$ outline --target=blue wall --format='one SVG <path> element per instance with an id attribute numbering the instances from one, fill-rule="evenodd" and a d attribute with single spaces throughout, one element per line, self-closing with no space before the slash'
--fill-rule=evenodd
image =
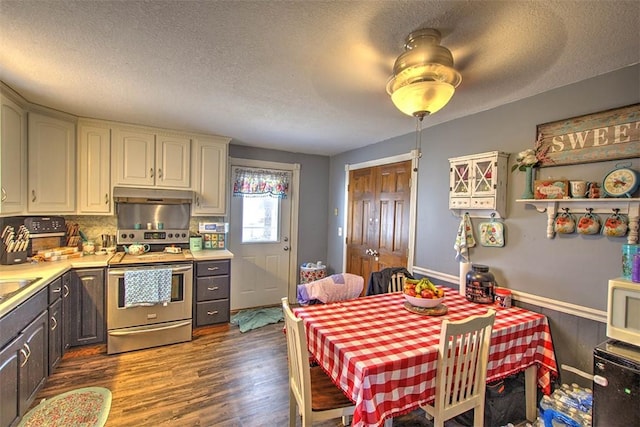
<path id="1" fill-rule="evenodd" d="M 490 110 L 428 128 L 428 117 L 425 121 L 422 139 L 423 155 L 419 166 L 415 266 L 457 276 L 458 270 L 453 244 L 459 221 L 448 209 L 449 167 L 448 158 L 496 150 L 511 153 L 509 164 L 513 164 L 516 154 L 526 148 L 532 148 L 536 138 L 536 125 L 640 102 L 640 66 L 636 65 Z M 507 190 L 506 245 L 502 248 L 475 247 L 471 251 L 471 261 L 489 265 L 500 285 L 532 294 L 606 311 L 606 294 L 607 280 L 620 275 L 621 246 L 627 239 L 600 236 L 564 235 L 546 239 L 546 215 L 539 213 L 529 206 L 514 202 L 521 196 L 524 184 L 523 173 L 509 173 Z M 345 165 L 409 152 L 415 146 L 415 133 L 409 133 L 403 136 L 331 157 L 329 202 L 331 207 L 339 208 L 339 216 L 329 215 L 328 263 L 334 270 L 342 269 L 343 241 L 336 231 L 344 223 Z M 540 177 L 548 177 L 600 181 L 619 161 L 546 168 L 539 170 Z M 640 171 L 640 158 L 625 161 Z M 408 117 L 407 130 L 415 125 Z M 476 229 L 480 220 L 474 219 L 473 224 Z M 461 90 L 456 96 L 465 96 Z"/>

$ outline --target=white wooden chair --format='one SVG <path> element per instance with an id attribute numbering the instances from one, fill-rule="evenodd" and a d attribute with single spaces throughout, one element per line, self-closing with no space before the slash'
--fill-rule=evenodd
<path id="1" fill-rule="evenodd" d="M 352 416 L 354 411 L 354 405 L 319 366 L 310 367 L 307 346 L 306 336 L 303 321 L 295 316 L 289 306 L 288 299 L 284 297 L 282 303 L 285 321 L 288 357 L 289 375 L 289 427 L 295 427 L 297 415 L 302 416 L 302 427 L 310 427 L 315 422 L 342 417 L 343 418 Z"/>
<path id="2" fill-rule="evenodd" d="M 443 320 L 439 344 L 436 379 L 436 394 L 434 404 L 421 406 L 428 414 L 434 418 L 434 427 L 444 427 L 444 421 L 474 408 L 474 426 L 483 426 L 487 368 L 491 335 L 496 311 L 489 309 L 485 315 L 479 316 L 472 316 L 461 321 L 453 322 Z"/>
<path id="3" fill-rule="evenodd" d="M 391 276 L 391 279 L 388 286 L 388 291 L 389 293 L 398 292 L 403 292 L 404 288 L 405 278 L 406 278 L 404 274 L 402 273 L 396 273 Z"/>

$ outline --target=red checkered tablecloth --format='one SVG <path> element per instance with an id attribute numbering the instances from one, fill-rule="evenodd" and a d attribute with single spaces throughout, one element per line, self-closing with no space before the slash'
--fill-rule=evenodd
<path id="1" fill-rule="evenodd" d="M 438 317 L 415 314 L 404 309 L 404 297 L 399 293 L 377 295 L 323 305 L 315 305 L 293 309 L 297 316 L 303 319 L 306 327 L 309 350 L 334 381 L 356 403 L 353 426 L 381 426 L 386 418 L 397 416 L 415 409 L 434 398 L 437 352 L 442 319 L 459 320 L 475 314 L 484 314 L 489 307 L 495 308 L 497 312 L 492 334 L 487 377 L 487 382 L 495 381 L 524 370 L 535 363 L 538 367 L 538 384 L 548 395 L 552 378 L 558 374 L 549 327 L 545 315 L 514 307 L 504 308 L 471 303 L 452 289 L 445 287 L 448 314 Z"/>

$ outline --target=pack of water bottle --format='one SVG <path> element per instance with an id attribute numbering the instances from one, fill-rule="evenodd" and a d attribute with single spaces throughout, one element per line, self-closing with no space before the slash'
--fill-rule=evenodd
<path id="1" fill-rule="evenodd" d="M 564 384 L 553 392 L 550 396 L 544 395 L 540 402 L 540 416 L 543 423 L 540 427 L 563 427 L 567 426 L 574 427 L 591 427 L 592 423 L 592 403 L 593 397 L 591 389 L 581 387 L 575 383 L 570 385 Z"/>
<path id="2" fill-rule="evenodd" d="M 310 262 L 302 263 L 301 266 L 302 268 L 315 269 L 319 269 L 327 267 L 321 263 L 323 262 L 321 261 L 317 261 L 316 263 Z"/>

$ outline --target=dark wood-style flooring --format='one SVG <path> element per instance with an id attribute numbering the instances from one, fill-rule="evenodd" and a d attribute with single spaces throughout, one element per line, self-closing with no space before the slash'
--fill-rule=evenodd
<path id="1" fill-rule="evenodd" d="M 42 400 L 76 388 L 96 386 L 108 388 L 112 393 L 112 403 L 106 427 L 185 426 L 248 427 L 288 427 L 288 378 L 286 354 L 286 341 L 283 331 L 284 323 L 277 323 L 244 333 L 239 333 L 239 328 L 228 324 L 196 329 L 192 341 L 183 343 L 107 356 L 105 346 L 89 346 L 74 348 L 69 351 L 34 400 L 32 407 Z M 394 419 L 394 427 L 432 426 L 419 411 Z M 342 426 L 340 419 L 315 424 L 319 427 Z M 445 424 L 449 427 L 461 427 L 451 419 Z M 301 426 L 299 416 L 296 425 Z"/>
<path id="2" fill-rule="evenodd" d="M 80 387 L 98 386 L 110 389 L 112 393 L 112 404 L 106 427 L 127 426 L 212 426 L 229 427 L 288 426 L 288 379 L 286 355 L 286 341 L 283 331 L 283 322 L 240 334 L 238 326 L 226 325 L 195 329 L 193 341 L 189 342 L 107 356 L 105 346 L 75 348 L 67 353 L 34 401 L 34 406 L 43 399 Z M 339 419 L 318 424 L 325 427 L 342 425 Z"/>
<path id="3" fill-rule="evenodd" d="M 244 333 L 239 333 L 239 327 L 226 325 L 196 329 L 193 340 L 189 342 L 107 356 L 104 346 L 73 349 L 65 356 L 36 398 L 34 405 L 41 400 L 75 388 L 97 386 L 108 388 L 112 393 L 112 405 L 106 426 L 211 426 L 234 427 L 263 426 L 288 426 L 288 393 L 286 351 L 286 341 L 283 332 L 283 322 Z M 319 424 L 323 426 L 342 425 L 337 421 Z"/>

